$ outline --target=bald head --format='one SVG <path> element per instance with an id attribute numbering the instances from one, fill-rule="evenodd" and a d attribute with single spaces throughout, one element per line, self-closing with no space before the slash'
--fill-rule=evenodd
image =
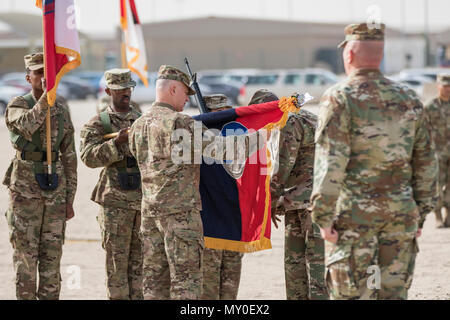
<path id="1" fill-rule="evenodd" d="M 353 41 L 349 41 L 345 46 L 343 53 L 343 57 L 345 69 L 347 74 L 351 73 L 354 69 L 379 69 L 379 67 L 383 58 L 384 50 L 384 41 L 361 41 L 355 40 Z"/>
<path id="2" fill-rule="evenodd" d="M 158 79 L 156 82 L 156 102 L 161 102 L 169 104 L 174 107 L 178 111 L 183 111 L 184 106 L 188 100 L 188 89 L 186 85 L 181 82 L 176 80 L 164 79 Z"/>

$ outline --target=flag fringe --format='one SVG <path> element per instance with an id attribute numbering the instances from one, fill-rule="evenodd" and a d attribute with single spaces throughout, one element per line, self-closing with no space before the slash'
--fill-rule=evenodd
<path id="1" fill-rule="evenodd" d="M 270 249 L 272 248 L 271 244 L 271 240 L 265 237 L 255 241 L 247 242 L 231 240 L 216 238 L 208 237 L 204 237 L 205 247 L 214 249 L 219 250 L 226 250 L 247 253 Z"/>
<path id="2" fill-rule="evenodd" d="M 295 102 L 297 100 L 293 97 L 285 98 L 287 97 L 282 97 L 279 102 L 278 106 L 283 113 L 283 115 L 279 121 L 275 123 L 269 123 L 263 128 L 269 131 L 273 129 L 282 129 L 286 124 L 289 117 L 289 113 L 296 113 L 300 110 L 298 109 Z M 271 201 L 270 184 L 272 173 L 272 165 L 271 156 L 269 148 L 266 148 L 266 156 L 268 160 L 267 167 L 267 172 L 270 173 L 266 175 L 265 186 L 265 208 L 260 238 L 263 239 L 265 234 L 269 215 L 271 212 L 270 199 Z"/>
<path id="3" fill-rule="evenodd" d="M 285 126 L 289 116 L 289 113 L 298 113 L 300 109 L 299 107 L 298 109 L 295 103 L 296 99 L 293 97 L 282 97 L 279 101 L 279 102 L 278 106 L 283 113 L 283 115 L 279 121 L 275 123 L 270 123 L 263 127 L 265 129 L 269 131 L 273 129 L 281 129 Z"/>
<path id="4" fill-rule="evenodd" d="M 53 106 L 56 100 L 56 92 L 61 78 L 68 72 L 78 67 L 81 63 L 81 58 L 80 54 L 76 51 L 63 47 L 56 46 L 54 51 L 58 54 L 64 54 L 70 56 L 74 58 L 74 60 L 69 61 L 64 65 L 63 65 L 61 69 L 57 74 L 55 80 L 55 85 L 51 90 L 47 92 L 47 98 L 49 106 Z"/>

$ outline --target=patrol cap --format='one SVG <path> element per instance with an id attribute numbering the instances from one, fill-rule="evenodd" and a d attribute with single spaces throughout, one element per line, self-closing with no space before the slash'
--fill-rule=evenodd
<path id="1" fill-rule="evenodd" d="M 228 99 L 225 95 L 221 94 L 214 94 L 212 95 L 208 95 L 203 97 L 205 103 L 207 108 L 211 110 L 213 110 L 223 108 L 232 108 L 232 106 L 231 106 L 227 103 Z"/>
<path id="2" fill-rule="evenodd" d="M 446 74 L 442 73 L 437 75 L 437 82 L 440 84 L 445 86 L 450 85 L 450 73 Z"/>
<path id="3" fill-rule="evenodd" d="M 44 68 L 44 54 L 41 52 L 37 53 L 35 53 L 29 54 L 24 56 L 25 67 L 30 70 L 38 70 L 42 68 Z"/>
<path id="4" fill-rule="evenodd" d="M 384 41 L 385 24 L 374 24 L 361 23 L 359 24 L 351 24 L 345 27 L 345 40 L 339 44 L 338 48 L 344 47 L 348 41 L 356 40 L 361 41 Z"/>
<path id="5" fill-rule="evenodd" d="M 161 65 L 158 72 L 158 78 L 156 79 L 163 79 L 174 80 L 179 81 L 186 85 L 188 89 L 188 95 L 193 95 L 195 94 L 195 90 L 190 87 L 190 83 L 189 76 L 185 73 L 178 69 L 172 66 L 168 65 Z"/>
<path id="6" fill-rule="evenodd" d="M 113 69 L 107 70 L 104 75 L 105 75 L 106 85 L 109 89 L 117 90 L 129 88 L 134 87 L 136 86 L 136 82 L 131 78 L 131 71 L 128 69 L 123 69 L 115 68 Z"/>
<path id="7" fill-rule="evenodd" d="M 279 100 L 279 98 L 273 93 L 265 89 L 260 89 L 254 93 L 248 105 L 260 104 L 262 103 Z"/>

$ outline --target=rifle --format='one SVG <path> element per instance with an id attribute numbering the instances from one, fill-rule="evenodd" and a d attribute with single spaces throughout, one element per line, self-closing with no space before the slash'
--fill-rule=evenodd
<path id="1" fill-rule="evenodd" d="M 200 113 L 208 113 L 208 108 L 207 108 L 202 96 L 199 86 L 197 82 L 197 74 L 192 74 L 192 72 L 187 58 L 184 59 L 190 78 L 191 78 L 192 85 L 196 92 L 196 98 L 198 105 Z"/>

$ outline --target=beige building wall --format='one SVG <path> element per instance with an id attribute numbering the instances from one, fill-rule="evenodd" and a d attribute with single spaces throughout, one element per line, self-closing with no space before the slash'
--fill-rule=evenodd
<path id="1" fill-rule="evenodd" d="M 150 71 L 156 71 L 161 64 L 169 64 L 184 68 L 184 57 L 188 57 L 191 66 L 197 70 L 210 69 L 253 68 L 269 69 L 280 68 L 296 68 L 315 67 L 318 63 L 315 59 L 315 54 L 318 49 L 327 49 L 340 53 L 333 44 L 338 42 L 336 38 L 323 38 L 319 39 L 292 37 L 279 37 L 271 39 L 254 37 L 250 38 L 241 38 L 221 37 L 223 38 L 179 39 L 151 39 L 146 42 L 147 53 L 150 63 Z"/>

